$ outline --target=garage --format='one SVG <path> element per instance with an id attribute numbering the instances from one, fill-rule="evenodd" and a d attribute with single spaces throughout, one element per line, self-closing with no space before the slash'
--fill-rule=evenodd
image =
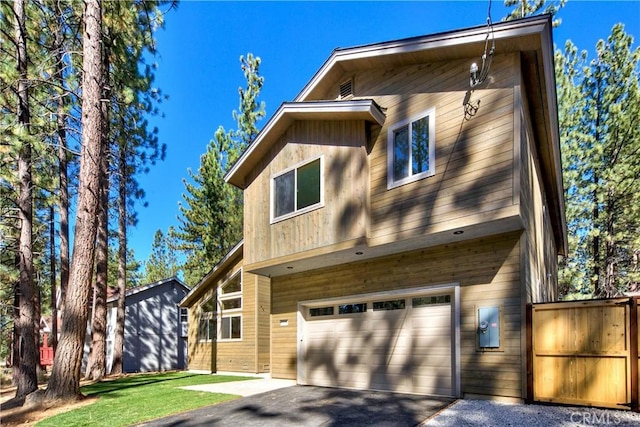
<path id="1" fill-rule="evenodd" d="M 451 286 L 398 292 L 356 295 L 340 299 L 306 301 L 299 304 L 298 341 L 298 383 L 312 385 L 361 389 L 385 390 L 406 393 L 449 396 L 458 396 L 456 361 L 460 359 L 456 354 L 458 307 L 457 302 L 458 286 Z"/>

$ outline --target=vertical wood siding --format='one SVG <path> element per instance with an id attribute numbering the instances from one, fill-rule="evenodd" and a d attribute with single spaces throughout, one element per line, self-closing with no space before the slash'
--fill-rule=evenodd
<path id="1" fill-rule="evenodd" d="M 579 301 L 533 305 L 531 331 L 532 329 L 533 379 L 534 400 L 548 402 L 628 409 L 632 406 L 632 381 L 639 381 L 631 376 L 631 364 L 636 362 L 637 355 L 631 352 L 631 340 L 638 340 L 637 329 L 631 333 L 630 315 L 633 311 L 629 298 L 622 299 Z"/>

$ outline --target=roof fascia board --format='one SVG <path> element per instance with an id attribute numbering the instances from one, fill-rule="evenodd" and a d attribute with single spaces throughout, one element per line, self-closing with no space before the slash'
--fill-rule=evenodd
<path id="1" fill-rule="evenodd" d="M 342 49 L 335 49 L 332 54 L 297 96 L 294 101 L 304 101 L 315 88 L 335 66 L 341 63 L 359 59 L 406 53 L 410 53 L 432 49 L 453 47 L 465 44 L 475 43 L 484 41 L 486 37 L 486 25 L 467 29 L 459 30 L 412 38 Z M 548 24 L 550 18 L 546 15 L 536 16 L 536 17 L 493 24 L 493 33 L 496 40 L 542 32 L 544 27 Z"/>
<path id="2" fill-rule="evenodd" d="M 200 281 L 197 285 L 193 287 L 190 291 L 178 304 L 181 307 L 188 307 L 190 303 L 200 295 L 206 286 L 217 274 L 225 269 L 236 257 L 243 249 L 244 240 L 241 240 L 228 252 L 226 256 L 213 267 Z"/>
<path id="3" fill-rule="evenodd" d="M 172 281 L 176 282 L 188 291 L 191 289 L 176 276 L 173 276 L 168 278 L 155 282 L 145 285 L 140 286 L 130 289 L 125 292 L 125 298 L 153 288 Z M 107 298 L 107 302 L 112 302 L 118 300 L 118 295 Z"/>
<path id="4" fill-rule="evenodd" d="M 565 256 L 568 252 L 568 243 L 564 194 L 564 186 L 562 178 L 562 159 L 560 149 L 560 140 L 558 116 L 558 111 L 554 60 L 554 50 L 551 29 L 551 23 L 549 23 L 547 32 L 542 32 L 542 40 L 541 47 L 543 59 L 546 87 L 546 92 L 548 105 L 547 108 L 549 119 L 548 129 L 550 130 L 551 145 L 554 164 L 553 166 L 556 179 L 556 199 L 561 223 L 560 236 L 562 240 L 560 249 Z"/>
<path id="5" fill-rule="evenodd" d="M 384 124 L 385 116 L 377 104 L 372 100 L 330 101 L 292 102 L 283 103 L 261 131 L 256 138 L 227 173 L 224 178 L 226 182 L 241 188 L 243 187 L 241 180 L 237 179 L 237 175 L 247 160 L 252 157 L 259 147 L 268 139 L 279 135 L 276 129 L 289 126 L 294 120 L 299 119 L 315 114 L 327 114 L 327 117 L 331 116 L 335 119 L 336 115 L 345 114 L 361 114 L 380 125 Z"/>

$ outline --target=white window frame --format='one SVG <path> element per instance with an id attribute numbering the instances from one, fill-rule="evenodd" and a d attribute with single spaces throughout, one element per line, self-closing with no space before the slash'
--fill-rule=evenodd
<path id="1" fill-rule="evenodd" d="M 213 334 L 214 338 L 209 338 L 209 333 L 210 323 L 213 322 L 215 324 L 217 313 L 217 306 L 216 293 L 203 300 L 203 301 L 199 306 L 197 322 L 197 338 L 198 342 L 204 343 L 213 341 L 216 337 L 217 333 L 217 324 Z M 201 330 L 200 326 L 203 321 L 207 322 L 206 338 L 204 339 L 201 338 Z M 213 302 L 213 311 L 205 311 L 205 307 L 210 301 Z"/>
<path id="2" fill-rule="evenodd" d="M 387 134 L 387 189 L 391 189 L 435 175 L 435 120 L 436 108 L 432 107 L 420 113 L 410 117 L 389 127 Z M 411 174 L 411 164 L 412 158 L 410 153 L 409 176 L 396 180 L 394 178 L 394 135 L 397 130 L 405 126 L 409 126 L 409 139 L 411 136 L 411 127 L 412 123 L 424 118 L 428 116 L 429 132 L 429 165 L 428 170 L 417 174 Z M 409 141 L 409 148 L 411 151 L 412 143 L 411 138 Z"/>
<path id="3" fill-rule="evenodd" d="M 271 194 L 270 199 L 270 223 L 272 224 L 321 208 L 324 206 L 324 183 L 325 179 L 324 168 L 324 155 L 321 155 L 310 158 L 277 173 L 271 176 L 270 181 L 270 190 Z M 297 203 L 297 170 L 302 167 L 319 159 L 320 161 L 320 198 L 319 202 L 301 209 L 296 209 Z M 275 212 L 276 194 L 275 179 L 293 170 L 295 170 L 294 179 L 294 209 L 292 212 L 276 217 Z"/>
<path id="4" fill-rule="evenodd" d="M 242 268 L 241 268 L 235 272 L 221 285 L 217 289 L 218 306 L 217 319 L 218 323 L 217 328 L 217 340 L 221 342 L 242 341 L 243 333 L 243 324 L 242 313 L 244 304 L 243 295 L 244 285 L 243 281 Z M 233 318 L 238 316 L 240 319 L 240 338 L 223 338 L 222 323 L 222 318 Z M 224 294 L 223 293 L 223 288 L 236 278 L 240 278 L 240 291 Z M 230 309 L 222 309 L 223 301 L 228 300 L 236 299 L 240 298 L 240 308 Z M 230 327 L 232 322 L 230 319 Z"/>
<path id="5" fill-rule="evenodd" d="M 198 327 L 197 334 L 198 342 L 205 343 L 214 341 L 209 336 L 209 330 L 211 322 L 215 322 L 215 313 L 211 312 L 202 312 L 198 319 Z M 202 321 L 206 321 L 206 337 L 203 339 L 201 335 L 201 329 L 200 329 Z M 216 332 L 214 328 L 214 337 Z"/>
<path id="6" fill-rule="evenodd" d="M 225 342 L 242 341 L 243 329 L 242 314 L 238 313 L 222 315 L 219 318 L 220 321 L 218 329 L 218 342 Z M 235 318 L 239 318 L 240 326 L 240 338 L 223 338 L 223 333 L 222 326 L 223 324 L 222 319 L 232 319 Z M 232 329 L 232 320 L 230 320 L 229 327 L 230 327 L 229 334 L 231 337 Z"/>

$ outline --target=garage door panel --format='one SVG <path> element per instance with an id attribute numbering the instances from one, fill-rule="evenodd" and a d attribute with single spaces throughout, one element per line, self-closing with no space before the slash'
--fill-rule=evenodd
<path id="1" fill-rule="evenodd" d="M 410 337 L 401 337 L 397 338 L 393 337 L 387 337 L 386 341 L 382 339 L 380 339 L 371 343 L 371 350 L 375 353 L 385 353 L 398 351 L 399 352 L 411 352 L 412 346 Z"/>
<path id="2" fill-rule="evenodd" d="M 338 315 L 322 320 L 309 319 L 304 322 L 304 370 L 307 384 L 365 389 L 372 389 L 425 394 L 453 395 L 452 342 L 452 316 L 451 303 L 427 305 L 411 308 L 411 298 L 406 298 L 406 308 L 397 309 L 373 310 L 370 302 L 366 312 Z M 354 297 L 354 302 L 363 303 L 363 299 Z"/>
<path id="3" fill-rule="evenodd" d="M 370 386 L 371 389 L 381 390 L 385 390 L 408 393 L 412 392 L 412 381 L 404 374 L 399 373 L 397 374 L 385 372 L 386 373 L 373 373 L 371 377 Z"/>

